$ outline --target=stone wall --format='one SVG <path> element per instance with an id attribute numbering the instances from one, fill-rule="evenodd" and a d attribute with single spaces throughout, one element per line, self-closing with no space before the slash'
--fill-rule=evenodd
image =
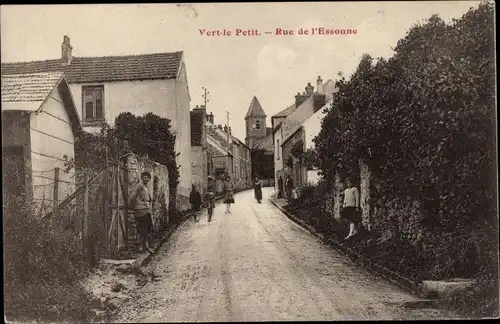
<path id="1" fill-rule="evenodd" d="M 368 165 L 361 159 L 359 160 L 360 174 L 360 182 L 359 186 L 360 192 L 360 205 L 362 217 L 362 224 L 366 229 L 370 230 L 371 226 L 370 219 L 371 208 L 370 201 L 370 189 L 371 171 Z"/>
<path id="2" fill-rule="evenodd" d="M 148 185 L 148 187 L 153 197 L 152 220 L 153 218 L 153 231 L 156 232 L 169 222 L 168 205 L 169 199 L 168 170 L 166 166 L 151 161 L 144 157 L 138 156 L 133 154 L 129 154 L 124 159 L 125 167 L 128 168 L 128 194 L 131 195 L 134 188 L 140 181 L 140 174 L 143 172 L 150 172 L 152 178 Z M 133 218 L 133 213 L 130 213 L 129 221 L 133 234 L 135 231 L 135 222 Z"/>

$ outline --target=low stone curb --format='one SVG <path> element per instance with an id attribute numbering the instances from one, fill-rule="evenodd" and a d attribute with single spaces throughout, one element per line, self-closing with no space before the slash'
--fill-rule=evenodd
<path id="1" fill-rule="evenodd" d="M 343 254 L 353 261 L 361 265 L 370 271 L 396 284 L 400 287 L 410 291 L 420 297 L 422 296 L 421 284 L 411 280 L 393 271 L 379 265 L 373 263 L 341 242 L 332 238 L 326 239 L 324 235 L 316 232 L 314 228 L 298 218 L 277 204 L 274 199 L 269 199 L 273 205 L 274 205 L 291 220 L 300 226 L 308 230 L 313 235 L 319 238 L 323 242 L 334 246 Z"/>

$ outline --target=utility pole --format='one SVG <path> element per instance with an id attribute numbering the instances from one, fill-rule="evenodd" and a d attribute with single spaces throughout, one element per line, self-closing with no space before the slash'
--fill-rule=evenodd
<path id="1" fill-rule="evenodd" d="M 209 92 L 205 87 L 202 87 L 202 89 L 204 92 L 204 94 L 202 96 L 204 99 L 205 110 L 207 107 L 207 103 L 210 101 L 207 99 Z"/>
<path id="2" fill-rule="evenodd" d="M 227 133 L 226 131 L 227 139 L 227 168 L 228 174 L 229 176 L 230 164 L 229 146 L 229 117 L 230 113 L 227 111 L 226 110 L 227 124 L 226 122 L 227 128 Z"/>

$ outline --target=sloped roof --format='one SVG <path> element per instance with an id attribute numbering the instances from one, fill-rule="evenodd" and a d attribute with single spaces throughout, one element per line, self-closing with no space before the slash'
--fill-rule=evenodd
<path id="1" fill-rule="evenodd" d="M 303 121 L 310 117 L 311 116 L 309 116 L 304 119 L 305 115 L 300 115 L 300 119 L 298 120 L 294 118 L 293 119 L 294 115 L 290 115 L 284 119 L 282 123 L 283 133 L 283 143 L 294 133 L 296 132 L 298 128 L 300 128 Z M 306 106 L 309 106 L 313 104 L 313 96 L 311 96 L 303 102 L 297 109 L 305 109 Z M 298 117 L 297 115 L 296 118 Z"/>
<path id="2" fill-rule="evenodd" d="M 295 103 L 280 112 L 272 116 L 273 117 L 286 117 L 294 111 L 296 107 L 295 108 Z"/>
<path id="3" fill-rule="evenodd" d="M 1 78 L 2 111 L 26 111 L 31 112 L 39 110 L 47 99 L 56 88 L 60 91 L 64 106 L 69 116 L 74 134 L 81 130 L 81 123 L 68 85 L 62 72 L 54 72 L 50 73 L 44 73 L 22 74 L 7 75 L 2 73 Z"/>
<path id="4" fill-rule="evenodd" d="M 172 79 L 176 78 L 182 61 L 183 51 L 177 52 L 119 56 L 89 57 L 73 57 L 70 65 L 63 65 L 61 59 L 38 61 L 10 63 L 1 63 L 1 74 L 20 74 L 54 72 L 59 71 L 64 72 L 67 82 L 72 83 L 95 82 L 128 81 L 133 80 L 156 79 Z"/>
<path id="5" fill-rule="evenodd" d="M 63 72 L 54 72 L 50 73 L 23 74 L 13 75 L 4 75 L 2 72 L 1 79 L 1 93 L 2 103 L 11 102 L 38 102 L 41 104 L 47 98 L 63 76 Z"/>
<path id="6" fill-rule="evenodd" d="M 251 116 L 255 116 L 266 117 L 266 115 L 260 103 L 256 97 L 254 96 L 252 100 L 249 108 L 245 117 L 245 119 Z"/>

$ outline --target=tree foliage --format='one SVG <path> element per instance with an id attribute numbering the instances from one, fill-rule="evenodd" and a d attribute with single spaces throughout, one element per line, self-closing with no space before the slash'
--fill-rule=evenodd
<path id="1" fill-rule="evenodd" d="M 338 92 L 322 123 L 321 131 L 315 139 L 318 163 L 325 178 L 332 184 L 336 172 L 345 175 L 359 172 L 360 157 L 371 165 L 373 171 L 384 180 L 384 193 L 386 197 L 410 197 L 414 200 L 435 202 L 436 207 L 429 216 L 439 231 L 459 233 L 470 233 L 485 229 L 491 234 L 496 233 L 495 156 L 496 152 L 494 31 L 493 3 L 483 2 L 478 8 L 469 10 L 461 19 L 456 19 L 448 26 L 435 14 L 424 24 L 413 26 L 404 38 L 397 43 L 394 56 L 389 59 L 374 59 L 365 54 L 350 80 L 342 78 L 337 82 Z M 481 242 L 496 241 L 491 235 Z"/>
<path id="2" fill-rule="evenodd" d="M 266 155 L 266 151 L 263 149 L 254 149 L 251 153 L 252 176 L 255 178 L 257 176 L 264 178 L 274 178 L 274 163 L 272 155 Z"/>
<path id="3" fill-rule="evenodd" d="M 175 200 L 177 188 L 179 181 L 179 172 L 176 164 L 175 137 L 171 131 L 170 120 L 147 112 L 144 116 L 136 116 L 129 112 L 125 112 L 117 116 L 113 127 L 107 125 L 102 128 L 100 134 L 93 134 L 85 132 L 78 137 L 75 143 L 75 161 L 68 161 L 68 167 L 75 166 L 86 171 L 100 172 L 106 167 L 106 159 L 116 161 L 122 156 L 128 153 L 133 153 L 141 155 L 145 155 L 152 160 L 166 166 L 169 172 L 170 206 L 175 210 Z"/>

